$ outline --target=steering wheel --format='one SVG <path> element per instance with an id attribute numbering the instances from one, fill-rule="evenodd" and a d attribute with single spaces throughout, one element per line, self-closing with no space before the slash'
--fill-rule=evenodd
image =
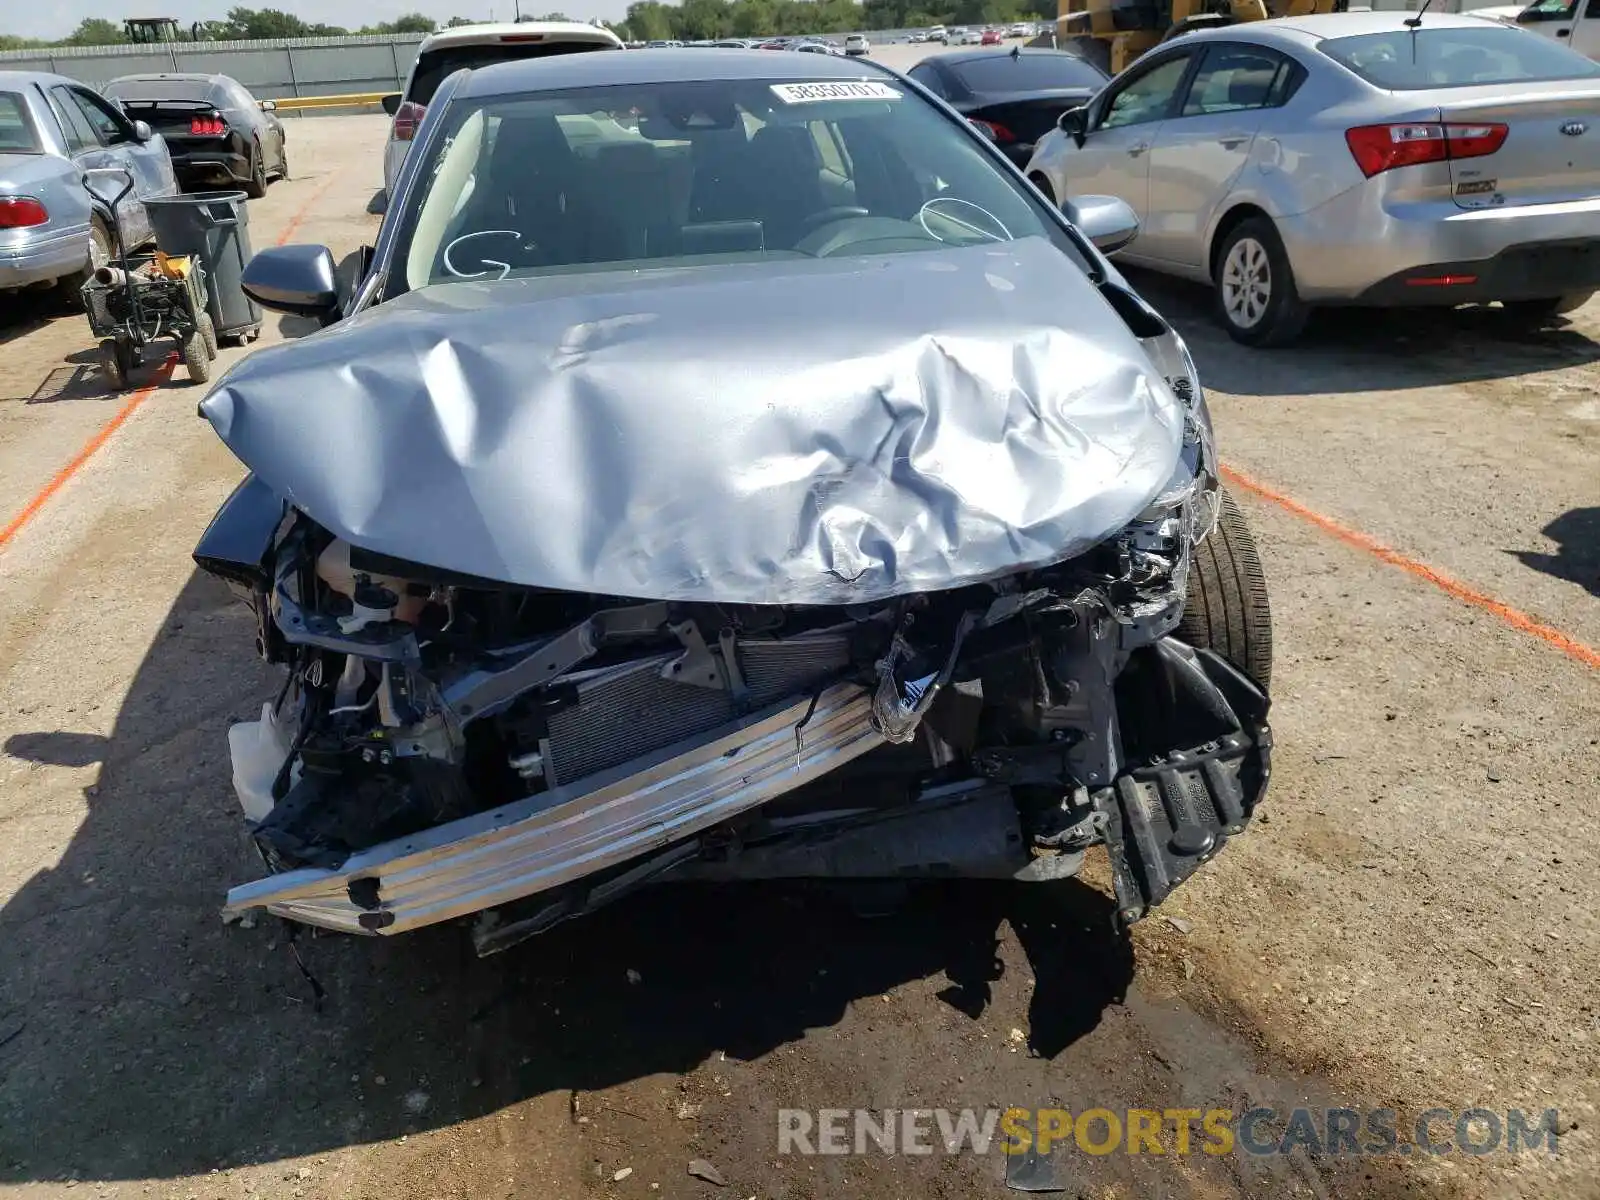
<path id="1" fill-rule="evenodd" d="M 851 205 L 840 205 L 827 207 L 806 217 L 801 223 L 802 230 L 806 233 L 813 231 L 821 226 L 835 221 L 870 216 L 870 211 L 863 207 Z"/>

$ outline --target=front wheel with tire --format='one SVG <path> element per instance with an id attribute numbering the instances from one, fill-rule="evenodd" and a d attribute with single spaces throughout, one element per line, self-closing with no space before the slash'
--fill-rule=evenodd
<path id="1" fill-rule="evenodd" d="M 131 361 L 131 354 L 115 339 L 108 338 L 99 342 L 99 367 L 113 391 L 124 391 L 128 386 Z"/>
<path id="2" fill-rule="evenodd" d="M 257 143 L 253 148 L 250 166 L 250 177 L 243 189 L 249 199 L 260 199 L 266 195 L 268 183 L 268 175 L 262 147 Z"/>
<path id="3" fill-rule="evenodd" d="M 197 327 L 183 339 L 181 348 L 183 360 L 191 383 L 203 384 L 210 379 L 212 360 L 202 331 Z"/>
<path id="4" fill-rule="evenodd" d="M 1222 491 L 1220 515 L 1216 528 L 1194 551 L 1190 570 L 1186 606 L 1175 636 L 1194 647 L 1210 649 L 1252 678 L 1264 691 L 1270 689 L 1272 665 L 1272 625 L 1265 578 L 1255 541 L 1242 513 L 1230 494 Z"/>
<path id="5" fill-rule="evenodd" d="M 1251 217 L 1230 229 L 1220 246 L 1215 259 L 1214 284 L 1217 316 L 1233 339 L 1243 344 L 1262 348 L 1284 346 L 1298 338 L 1309 316 L 1309 308 L 1300 300 L 1287 254 L 1272 222 L 1264 217 Z"/>
<path id="6" fill-rule="evenodd" d="M 1029 181 L 1033 184 L 1052 206 L 1059 207 L 1059 202 L 1056 198 L 1053 187 L 1046 176 L 1039 172 L 1033 172 L 1028 177 Z"/>

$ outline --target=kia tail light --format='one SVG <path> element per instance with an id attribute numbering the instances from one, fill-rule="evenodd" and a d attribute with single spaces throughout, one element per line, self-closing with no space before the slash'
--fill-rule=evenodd
<path id="1" fill-rule="evenodd" d="M 1369 178 L 1397 167 L 1487 156 L 1496 153 L 1507 139 L 1508 127 L 1500 123 L 1434 123 L 1421 122 L 1371 125 L 1346 130 L 1347 144 L 1363 173 Z"/>

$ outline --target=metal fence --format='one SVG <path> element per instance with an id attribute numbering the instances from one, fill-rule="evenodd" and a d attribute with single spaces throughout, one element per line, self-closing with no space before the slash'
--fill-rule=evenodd
<path id="1" fill-rule="evenodd" d="M 119 76 L 142 73 L 187 72 L 224 74 L 237 80 L 260 99 L 284 99 L 355 93 L 391 93 L 402 89 L 424 35 L 416 34 L 217 42 L 71 47 L 0 52 L 0 70 L 40 70 L 71 77 L 96 86 Z"/>

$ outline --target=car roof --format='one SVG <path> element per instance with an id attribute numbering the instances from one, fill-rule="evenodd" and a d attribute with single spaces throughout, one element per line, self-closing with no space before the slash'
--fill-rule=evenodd
<path id="1" fill-rule="evenodd" d="M 231 80 L 225 76 L 208 73 L 139 73 L 120 76 L 107 81 L 106 87 L 118 83 L 170 81 L 218 83 Z"/>
<path id="2" fill-rule="evenodd" d="M 794 81 L 871 79 L 894 79 L 886 70 L 867 62 L 828 55 L 780 55 L 765 51 L 683 47 L 659 50 L 651 54 L 570 54 L 500 63 L 474 71 L 459 96 L 484 96 L 619 85 L 751 80 Z"/>
<path id="3" fill-rule="evenodd" d="M 45 85 L 68 84 L 76 86 L 85 86 L 75 79 L 54 73 L 29 70 L 0 71 L 0 89 L 8 90 L 36 83 Z"/>
<path id="4" fill-rule="evenodd" d="M 1341 13 L 1312 14 L 1202 29 L 1176 39 L 1170 45 L 1192 39 L 1235 39 L 1304 46 L 1308 42 L 1368 34 L 1400 32 L 1407 29 L 1404 21 L 1416 18 L 1417 13 L 1405 10 L 1364 10 Z M 1422 17 L 1421 29 L 1446 27 L 1489 28 L 1509 28 L 1500 22 L 1472 15 L 1429 12 Z"/>
<path id="5" fill-rule="evenodd" d="M 418 54 L 448 46 L 497 43 L 508 36 L 528 37 L 536 34 L 549 41 L 590 41 L 623 44 L 610 29 L 578 22 L 527 21 L 474 24 L 440 31 L 426 37 L 419 46 Z"/>

